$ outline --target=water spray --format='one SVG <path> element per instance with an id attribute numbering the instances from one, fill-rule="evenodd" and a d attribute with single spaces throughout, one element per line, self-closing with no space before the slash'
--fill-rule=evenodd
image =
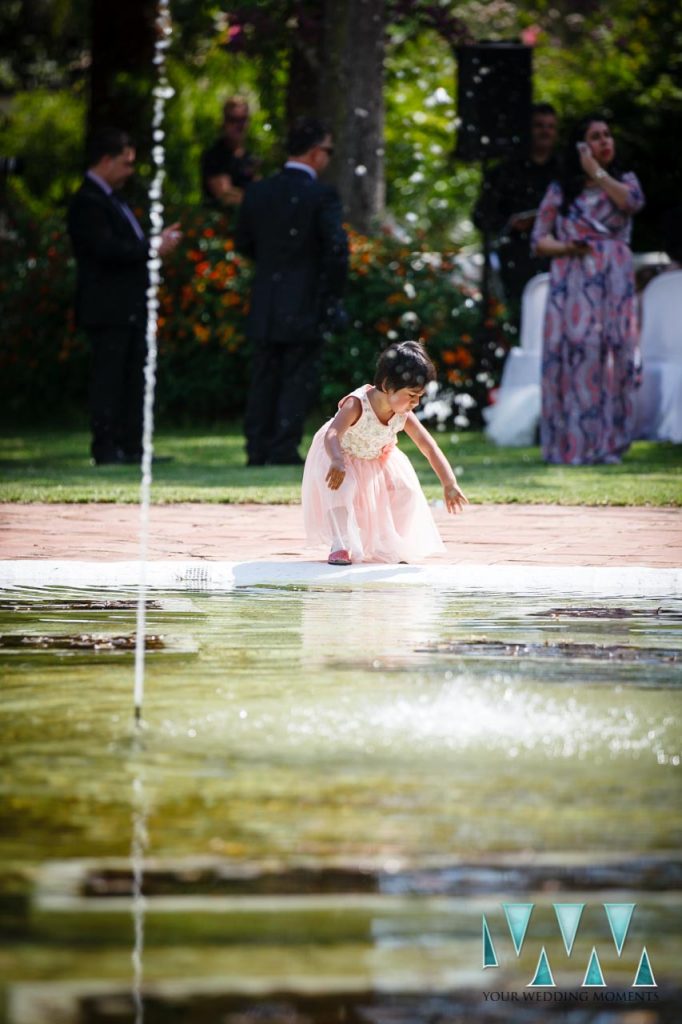
<path id="1" fill-rule="evenodd" d="M 149 190 L 151 227 L 148 266 L 146 341 L 147 352 L 144 373 L 145 384 L 144 389 L 142 455 L 142 467 L 140 491 L 140 520 L 139 577 L 136 634 L 134 697 L 135 724 L 141 725 L 144 690 L 144 669 L 146 622 L 146 572 L 153 447 L 153 423 L 157 359 L 157 322 L 159 307 L 158 295 L 161 278 L 161 260 L 160 249 L 162 241 L 163 219 L 162 187 L 165 174 L 164 118 L 166 101 L 174 94 L 166 76 L 166 51 L 170 45 L 172 33 L 169 0 L 159 0 L 155 22 L 155 42 L 153 62 L 156 70 L 156 84 L 153 91 L 154 107 L 152 126 L 152 158 L 155 170 Z"/>

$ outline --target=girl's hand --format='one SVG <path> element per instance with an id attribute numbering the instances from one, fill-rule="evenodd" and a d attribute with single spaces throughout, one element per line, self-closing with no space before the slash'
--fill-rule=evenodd
<path id="1" fill-rule="evenodd" d="M 333 490 L 339 489 L 346 475 L 345 464 L 342 460 L 333 459 L 331 463 L 330 467 L 325 479 L 329 488 Z"/>
<path id="2" fill-rule="evenodd" d="M 584 142 L 579 142 L 577 146 L 581 165 L 585 173 L 589 178 L 593 178 L 596 173 L 600 168 L 600 165 L 592 155 L 589 145 Z"/>
<path id="3" fill-rule="evenodd" d="M 448 512 L 453 513 L 463 510 L 464 504 L 468 504 L 468 500 L 456 483 L 444 486 L 444 502 Z"/>

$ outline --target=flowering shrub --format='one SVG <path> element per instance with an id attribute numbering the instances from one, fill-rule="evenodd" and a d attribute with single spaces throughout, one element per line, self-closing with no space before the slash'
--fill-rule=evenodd
<path id="1" fill-rule="evenodd" d="M 388 238 L 372 239 L 350 232 L 351 268 L 346 300 L 351 325 L 347 333 L 327 339 L 320 401 L 325 414 L 331 411 L 340 397 L 371 377 L 378 352 L 393 341 L 419 337 L 425 344 L 438 369 L 439 380 L 457 396 L 471 396 L 456 403 L 460 417 L 486 404 L 488 390 L 496 384 L 508 343 L 503 326 L 494 318 L 489 321 L 487 338 L 479 341 L 477 296 L 454 284 L 451 257 L 405 247 Z M 230 224 L 218 213 L 196 209 L 168 211 L 168 220 L 181 220 L 185 240 L 164 264 L 164 281 L 160 297 L 157 407 L 160 415 L 173 420 L 204 420 L 239 415 L 243 409 L 250 359 L 245 334 L 251 274 L 250 263 L 234 251 Z M 7 341 L 0 354 L 0 395 L 5 416 L 63 415 L 69 408 L 85 409 L 87 386 L 87 342 L 74 327 L 71 310 L 75 273 L 62 218 L 53 218 L 38 225 L 27 223 L 16 225 L 16 240 L 2 240 L 0 293 Z"/>

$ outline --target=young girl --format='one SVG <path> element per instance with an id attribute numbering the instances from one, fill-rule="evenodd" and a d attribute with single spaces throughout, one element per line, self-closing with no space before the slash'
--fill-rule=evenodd
<path id="1" fill-rule="evenodd" d="M 443 485 L 445 504 L 449 512 L 460 511 L 467 499 L 457 485 L 454 473 L 438 446 L 413 413 L 429 381 L 435 380 L 435 369 L 421 345 L 411 340 L 390 346 L 379 356 L 373 385 L 365 384 L 340 401 L 338 414 L 316 433 L 306 460 L 302 486 L 302 499 L 306 534 L 310 544 L 326 543 L 330 546 L 329 565 L 347 565 L 354 561 L 402 562 L 415 560 L 445 549 L 409 458 L 396 447 L 396 436 L 403 428 L 427 459 Z"/>

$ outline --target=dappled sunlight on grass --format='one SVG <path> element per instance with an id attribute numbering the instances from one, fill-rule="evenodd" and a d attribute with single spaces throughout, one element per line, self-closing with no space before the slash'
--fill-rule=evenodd
<path id="1" fill-rule="evenodd" d="M 479 433 L 450 433 L 435 434 L 471 502 L 594 505 L 682 506 L 682 446 L 637 441 L 621 465 L 576 467 L 544 466 L 538 448 L 496 448 Z M 233 424 L 211 428 L 183 428 L 159 431 L 155 450 L 173 461 L 154 465 L 153 499 L 157 502 L 296 503 L 300 498 L 301 468 L 293 467 L 246 468 L 241 428 Z M 0 500 L 18 502 L 137 502 L 139 497 L 139 469 L 134 466 L 93 466 L 89 458 L 89 437 L 86 431 L 60 430 L 0 434 Z M 432 470 L 407 438 L 401 439 L 401 447 L 411 457 L 428 498 L 437 500 L 442 492 Z M 312 429 L 306 437 L 305 446 L 311 441 Z"/>

